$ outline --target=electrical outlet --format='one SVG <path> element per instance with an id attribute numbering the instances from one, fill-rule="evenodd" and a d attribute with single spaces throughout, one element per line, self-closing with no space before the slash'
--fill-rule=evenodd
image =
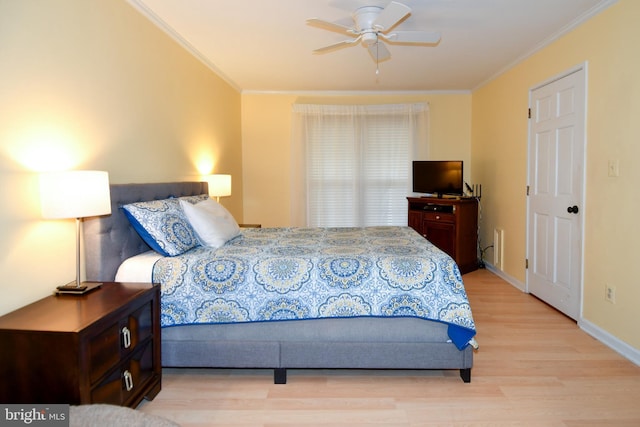
<path id="1" fill-rule="evenodd" d="M 608 160 L 608 176 L 611 177 L 618 177 L 619 175 L 619 161 L 618 159 Z"/>
<path id="2" fill-rule="evenodd" d="M 612 286 L 608 284 L 605 284 L 605 300 L 613 304 L 615 304 L 616 296 L 616 290 L 615 286 Z"/>

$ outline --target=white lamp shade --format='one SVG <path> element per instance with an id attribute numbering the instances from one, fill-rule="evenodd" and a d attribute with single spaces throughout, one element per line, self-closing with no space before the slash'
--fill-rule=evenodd
<path id="1" fill-rule="evenodd" d="M 110 214 L 111 210 L 110 191 L 108 173 L 103 171 L 65 171 L 63 172 L 48 172 L 40 175 L 41 208 L 42 216 L 49 219 L 66 218 L 80 218 Z"/>
<path id="2" fill-rule="evenodd" d="M 209 195 L 216 197 L 230 196 L 232 194 L 231 189 L 231 175 L 225 174 L 214 174 L 206 177 L 206 181 L 208 182 Z"/>

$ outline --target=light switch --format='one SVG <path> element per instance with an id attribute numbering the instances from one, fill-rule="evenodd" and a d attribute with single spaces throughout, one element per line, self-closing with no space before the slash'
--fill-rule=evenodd
<path id="1" fill-rule="evenodd" d="M 618 177 L 619 175 L 619 161 L 620 160 L 617 159 L 613 160 L 609 160 L 608 163 L 608 176 L 611 177 Z"/>

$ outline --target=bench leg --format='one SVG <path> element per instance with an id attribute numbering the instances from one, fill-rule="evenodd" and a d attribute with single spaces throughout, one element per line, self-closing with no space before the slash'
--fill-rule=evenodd
<path id="1" fill-rule="evenodd" d="M 468 368 L 464 369 L 460 369 L 460 376 L 462 379 L 464 383 L 470 383 L 471 379 L 471 368 Z"/>
<path id="2" fill-rule="evenodd" d="M 275 368 L 274 371 L 274 384 L 286 384 L 287 380 L 287 372 L 285 368 Z"/>

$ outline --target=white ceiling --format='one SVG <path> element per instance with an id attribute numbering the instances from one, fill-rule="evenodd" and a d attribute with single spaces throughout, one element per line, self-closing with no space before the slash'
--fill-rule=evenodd
<path id="1" fill-rule="evenodd" d="M 388 45 L 392 58 L 379 64 L 379 74 L 366 48 L 359 44 L 322 54 L 313 54 L 312 50 L 348 39 L 342 34 L 307 25 L 306 19 L 315 17 L 352 26 L 351 14 L 356 8 L 367 5 L 387 6 L 389 0 L 127 0 L 135 7 L 186 47 L 240 91 L 298 92 L 319 91 L 465 91 L 472 90 L 615 2 L 615 0 L 397 0 L 412 8 L 412 13 L 394 29 L 440 31 L 442 38 L 437 46 Z"/>

